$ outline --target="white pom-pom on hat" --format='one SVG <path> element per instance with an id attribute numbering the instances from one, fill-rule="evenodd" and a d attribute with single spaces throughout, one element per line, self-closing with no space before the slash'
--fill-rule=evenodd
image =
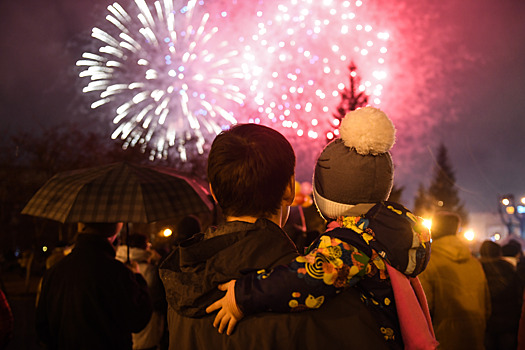
<path id="1" fill-rule="evenodd" d="M 395 142 L 395 135 L 396 131 L 392 122 L 385 113 L 378 109 L 373 107 L 365 107 L 349 112 L 342 120 L 339 130 L 341 138 L 346 146 L 355 149 L 360 155 L 376 155 L 387 152 L 391 149 Z"/>

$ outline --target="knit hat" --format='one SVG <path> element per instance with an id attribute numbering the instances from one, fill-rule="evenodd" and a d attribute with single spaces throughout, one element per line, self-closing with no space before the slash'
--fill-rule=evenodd
<path id="1" fill-rule="evenodd" d="M 350 112 L 342 119 L 340 127 L 340 137 L 327 145 L 323 150 L 317 161 L 314 173 L 313 184 L 313 190 L 315 203 L 323 217 L 335 219 L 339 216 L 346 215 L 356 216 L 364 213 L 376 203 L 387 200 L 393 185 L 393 163 L 389 151 L 395 142 L 395 129 L 393 124 L 384 112 L 374 107 L 365 107 Z"/>

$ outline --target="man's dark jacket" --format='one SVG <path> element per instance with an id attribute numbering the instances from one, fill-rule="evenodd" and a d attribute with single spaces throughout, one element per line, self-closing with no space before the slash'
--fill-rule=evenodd
<path id="1" fill-rule="evenodd" d="M 50 349 L 132 349 L 131 333 L 139 331 L 145 327 L 151 317 L 152 307 L 145 280 L 138 274 L 134 274 L 122 263 L 115 259 L 115 250 L 105 237 L 94 234 L 79 234 L 74 250 L 49 270 L 45 274 L 36 314 L 36 323 L 38 338 Z"/>
<path id="2" fill-rule="evenodd" d="M 298 255 L 296 247 L 285 233 L 276 224 L 260 218 L 255 224 L 241 223 L 227 223 L 224 229 L 219 228 L 215 233 L 197 236 L 185 242 L 168 257 L 160 267 L 160 272 L 167 293 L 170 349 L 269 349 L 323 349 L 330 346 L 341 346 L 358 349 L 385 349 L 386 345 L 374 319 L 360 299 L 358 291 L 353 289 L 344 292 L 317 310 L 287 314 L 265 313 L 248 316 L 241 321 L 232 335 L 219 334 L 212 324 L 215 315 L 206 315 L 205 308 L 224 295 L 216 288 L 220 283 L 239 278 L 245 273 L 262 269 L 270 269 L 281 264 L 287 264 Z"/>

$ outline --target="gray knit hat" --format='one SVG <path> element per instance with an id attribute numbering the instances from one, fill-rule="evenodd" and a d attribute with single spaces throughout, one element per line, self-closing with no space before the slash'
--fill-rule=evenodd
<path id="1" fill-rule="evenodd" d="M 395 129 L 390 119 L 379 109 L 371 107 L 364 107 L 348 113 L 342 121 L 340 127 L 340 138 L 333 141 L 326 146 L 319 157 L 316 164 L 313 181 L 314 202 L 324 218 L 334 218 L 344 215 L 360 215 L 368 211 L 375 203 L 387 200 L 393 185 L 393 166 L 391 156 L 389 152 L 395 141 Z"/>

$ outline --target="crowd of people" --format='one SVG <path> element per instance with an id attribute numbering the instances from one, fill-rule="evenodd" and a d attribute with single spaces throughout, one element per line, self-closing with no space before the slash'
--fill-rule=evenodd
<path id="1" fill-rule="evenodd" d="M 514 240 L 502 246 L 492 241 L 483 242 L 479 257 L 473 256 L 469 248 L 458 236 L 461 226 L 459 215 L 445 211 L 435 213 L 430 232 L 419 218 L 402 205 L 388 200 L 393 185 L 394 171 L 390 150 L 395 141 L 395 127 L 380 109 L 365 107 L 348 113 L 340 125 L 340 137 L 326 146 L 319 155 L 314 171 L 313 194 L 316 207 L 326 222 L 326 228 L 303 253 L 283 230 L 295 192 L 295 153 L 285 137 L 271 128 L 254 124 L 235 125 L 217 136 L 210 149 L 207 173 L 212 195 L 223 213 L 224 220 L 220 225 L 204 228 L 194 216 L 181 219 L 171 253 L 164 258 L 152 248 L 146 235 L 128 234 L 123 244 L 116 244 L 123 223 L 84 223 L 70 252 L 53 261 L 43 278 L 36 309 L 36 326 L 39 342 L 48 349 L 319 349 L 333 344 L 339 347 L 367 349 L 525 349 L 525 315 L 524 309 L 525 262 L 520 244 Z M 6 300 L 0 293 L 1 329 L 13 318 Z M 9 343 L 9 332 L 1 332 L 0 345 Z"/>

